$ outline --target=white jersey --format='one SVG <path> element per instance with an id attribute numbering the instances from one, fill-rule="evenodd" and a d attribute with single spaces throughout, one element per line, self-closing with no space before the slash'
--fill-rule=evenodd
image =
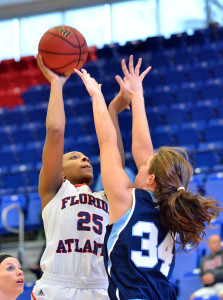
<path id="1" fill-rule="evenodd" d="M 47 204 L 43 210 L 42 214 L 46 238 L 46 248 L 41 259 L 41 269 L 47 274 L 62 275 L 66 283 L 66 278 L 86 278 L 98 279 L 107 277 L 104 266 L 102 251 L 106 226 L 109 220 L 108 209 L 108 202 L 104 191 L 93 193 L 86 184 L 74 186 L 67 179 L 62 185 L 55 197 Z"/>

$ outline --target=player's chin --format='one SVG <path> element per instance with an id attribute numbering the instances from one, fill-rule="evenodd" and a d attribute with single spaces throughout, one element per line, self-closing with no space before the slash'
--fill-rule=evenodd
<path id="1" fill-rule="evenodd" d="M 83 168 L 82 171 L 82 175 L 85 177 L 93 180 L 93 176 L 94 178 L 93 173 L 93 169 L 91 168 Z"/>

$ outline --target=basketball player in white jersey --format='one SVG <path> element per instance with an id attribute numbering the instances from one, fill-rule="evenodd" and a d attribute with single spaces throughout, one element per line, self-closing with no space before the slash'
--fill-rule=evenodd
<path id="1" fill-rule="evenodd" d="M 62 89 L 68 77 L 59 76 L 46 67 L 43 62 L 41 56 L 37 55 L 37 61 L 41 70 L 51 85 L 51 89 L 46 120 L 46 137 L 42 157 L 42 167 L 39 178 L 39 190 L 42 206 L 42 214 L 46 238 L 46 248 L 41 259 L 41 268 L 44 274 L 36 283 L 33 289 L 32 300 L 109 300 L 107 292 L 108 282 L 103 261 L 102 249 L 106 227 L 108 223 L 108 203 L 104 192 L 93 193 L 89 187 L 93 179 L 93 171 L 88 157 L 77 151 L 70 152 L 63 155 L 64 144 L 65 116 Z M 110 114 L 119 135 L 120 134 L 117 114 L 128 107 L 128 99 L 120 99 L 120 92 L 110 105 Z M 124 157 L 123 147 L 120 135 L 118 143 L 121 156 Z"/>

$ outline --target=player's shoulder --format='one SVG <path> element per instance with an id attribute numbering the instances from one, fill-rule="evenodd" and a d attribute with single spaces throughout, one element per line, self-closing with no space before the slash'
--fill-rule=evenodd
<path id="1" fill-rule="evenodd" d="M 134 189 L 133 191 L 135 195 L 136 201 L 139 202 L 146 203 L 151 206 L 154 207 L 156 207 L 158 205 L 158 201 L 155 198 L 153 193 L 147 190 L 139 189 Z"/>
<path id="2" fill-rule="evenodd" d="M 96 198 L 99 198 L 107 202 L 107 199 L 105 191 L 102 190 L 102 191 L 93 192 L 90 187 L 87 184 L 83 183 L 85 184 L 81 184 L 75 185 L 75 187 L 79 193 L 81 193 L 90 194 Z"/>
<path id="3" fill-rule="evenodd" d="M 93 194 L 95 198 L 99 198 L 107 202 L 108 201 L 107 198 L 105 191 L 99 191 L 91 193 Z"/>

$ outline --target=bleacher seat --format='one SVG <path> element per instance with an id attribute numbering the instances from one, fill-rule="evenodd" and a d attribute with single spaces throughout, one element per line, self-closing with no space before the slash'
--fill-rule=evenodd
<path id="1" fill-rule="evenodd" d="M 145 90 L 153 87 L 162 86 L 163 84 L 163 82 L 160 76 L 161 75 L 152 71 L 150 71 L 150 73 L 145 77 L 143 81 L 143 85 Z"/>
<path id="2" fill-rule="evenodd" d="M 202 98 L 204 99 L 208 99 L 217 98 L 221 99 L 223 94 L 223 90 L 221 85 L 219 84 L 221 83 L 216 83 L 218 84 L 211 84 L 203 86 L 200 88 L 199 92 Z"/>
<path id="3" fill-rule="evenodd" d="M 151 105 L 152 106 L 158 106 L 163 105 L 167 107 L 169 107 L 174 103 L 174 99 L 172 93 L 168 92 L 170 91 L 166 91 L 162 90 L 164 91 L 159 91 L 155 93 L 151 94 L 149 102 Z"/>
<path id="4" fill-rule="evenodd" d="M 102 77 L 103 72 L 102 72 L 98 63 L 97 65 L 95 61 L 94 63 L 90 63 L 92 64 L 88 63 L 86 64 L 86 68 L 87 72 L 91 75 L 91 77 L 95 78 L 97 81 L 101 79 Z"/>
<path id="5" fill-rule="evenodd" d="M 150 52 L 155 53 L 159 51 L 162 51 L 163 47 L 162 48 L 163 37 L 161 36 L 156 36 L 154 37 L 150 37 L 146 38 L 146 39 L 143 43 L 143 52 L 145 52 L 152 51 Z"/>
<path id="6" fill-rule="evenodd" d="M 119 122 L 120 130 L 124 132 L 128 132 L 132 130 L 132 114 L 128 111 L 124 112 L 119 116 Z"/>
<path id="7" fill-rule="evenodd" d="M 223 120 L 223 104 L 219 104 L 216 108 L 217 113 L 217 117 Z"/>
<path id="8" fill-rule="evenodd" d="M 167 109 L 163 115 L 164 119 L 167 125 L 168 124 L 176 124 L 180 125 L 184 122 L 186 122 L 190 121 L 188 111 L 189 105 L 187 105 L 187 109 L 186 110 L 185 106 L 176 108 L 168 109 Z"/>
<path id="9" fill-rule="evenodd" d="M 25 111 L 22 110 L 16 111 L 16 108 L 14 108 L 14 110 L 9 112 L 2 117 L 4 117 L 5 125 L 7 126 L 12 125 L 21 126 L 22 124 L 27 122 L 27 119 Z"/>
<path id="10" fill-rule="evenodd" d="M 79 136 L 83 134 L 84 135 L 85 133 L 83 125 L 81 121 L 78 120 L 80 119 L 74 118 L 70 119 L 66 121 L 65 132 L 65 136 L 68 137 L 75 137 Z"/>
<path id="11" fill-rule="evenodd" d="M 75 117 L 75 113 L 74 106 L 72 102 L 66 101 L 64 104 L 64 108 L 66 119 L 67 120 L 68 120 Z"/>
<path id="12" fill-rule="evenodd" d="M 68 145 L 67 140 L 66 138 L 65 143 L 65 153 L 67 152 L 76 151 L 80 152 L 87 156 L 91 159 L 92 155 L 95 155 L 96 153 L 96 146 L 92 144 L 94 143 L 93 138 L 90 137 L 92 136 L 84 136 L 84 138 L 83 139 L 79 139 L 75 141 L 70 142 Z M 99 149 L 97 153 L 98 155 L 99 153 Z"/>
<path id="13" fill-rule="evenodd" d="M 12 138 L 11 129 L 10 127 L 6 128 L 5 127 L 1 127 L 0 130 L 0 140 L 2 145 L 7 144 L 11 144 L 12 142 Z"/>
<path id="14" fill-rule="evenodd" d="M 166 38 L 163 39 L 163 43 L 162 43 L 165 50 L 171 49 L 175 50 L 177 49 L 184 48 L 185 46 L 183 36 L 183 34 L 172 34 L 170 38 L 166 39 Z"/>
<path id="15" fill-rule="evenodd" d="M 46 129 L 45 124 L 36 123 L 34 128 L 34 132 L 36 137 L 36 141 L 41 142 L 43 142 L 45 140 L 46 134 Z M 33 144 L 35 144 L 34 142 Z"/>
<path id="16" fill-rule="evenodd" d="M 218 201 L 223 203 L 223 195 L 222 191 L 223 181 L 223 174 L 222 172 L 218 172 L 216 173 L 212 173 L 208 175 L 207 176 L 205 187 L 207 197 L 212 196 Z"/>
<path id="17" fill-rule="evenodd" d="M 223 125 L 217 125 L 213 126 L 209 125 L 211 126 L 206 126 L 204 130 L 203 131 L 204 138 L 206 142 L 209 142 L 222 141 L 223 133 Z"/>
<path id="18" fill-rule="evenodd" d="M 164 124 L 163 117 L 163 115 L 161 111 L 158 111 L 152 110 L 150 107 L 146 109 L 146 113 L 150 129 L 153 128 L 158 127 L 156 126 L 162 125 Z"/>
<path id="19" fill-rule="evenodd" d="M 28 170 L 27 173 L 27 189 L 32 192 L 33 191 L 37 191 L 38 187 L 39 177 L 40 170 L 38 169 L 31 169 L 33 170 Z"/>
<path id="20" fill-rule="evenodd" d="M 132 137 L 131 132 L 129 132 L 127 133 L 122 135 L 123 145 L 126 153 L 127 152 L 131 152 L 132 142 Z"/>
<path id="21" fill-rule="evenodd" d="M 156 149 L 162 146 L 174 146 L 175 144 L 175 142 L 173 136 L 170 132 L 159 132 L 161 133 L 155 132 L 157 133 L 151 133 L 151 137 L 153 142 L 154 149 Z"/>
<path id="22" fill-rule="evenodd" d="M 202 48 L 200 50 L 196 52 L 196 55 L 200 63 L 201 62 L 218 62 L 220 57 L 219 58 L 219 54 L 216 49 L 210 48 L 206 49 Z"/>
<path id="23" fill-rule="evenodd" d="M 198 105 L 192 109 L 190 110 L 190 114 L 192 121 L 196 121 L 205 120 L 208 122 L 209 120 L 214 118 L 216 117 L 215 112 L 211 105 L 205 105 L 201 104 L 203 105 Z"/>
<path id="24" fill-rule="evenodd" d="M 203 174 L 194 174 L 192 177 L 191 181 L 190 181 L 188 189 L 193 192 L 196 193 L 203 194 L 205 192 L 204 183 L 205 185 L 204 181 L 205 177 Z"/>
<path id="25" fill-rule="evenodd" d="M 221 298 L 219 296 L 215 295 L 210 295 L 212 296 L 208 295 L 203 295 L 205 296 L 196 297 L 192 300 L 221 300 Z"/>
<path id="26" fill-rule="evenodd" d="M 9 195 L 1 196 L 0 207 L 0 216 L 2 215 L 2 211 L 8 206 L 12 204 L 18 204 L 25 213 L 27 202 L 27 200 L 24 194 L 16 194 L 14 195 Z M 17 209 L 15 208 L 14 208 L 8 212 L 7 217 L 7 222 L 8 226 L 16 228 L 20 227 L 19 226 L 19 214 Z M 3 225 L 2 222 L 2 218 L 0 221 L 0 232 L 3 233 L 7 233 L 9 232 L 5 230 Z"/>
<path id="27" fill-rule="evenodd" d="M 16 151 L 16 148 L 14 151 L 6 152 L 1 152 L 0 155 L 0 167 L 8 167 L 9 169 L 14 165 L 18 164 L 19 160 L 18 159 L 18 155 Z"/>
<path id="28" fill-rule="evenodd" d="M 27 91 L 23 92 L 22 96 L 26 105 L 32 105 L 48 102 L 49 98 L 50 91 L 48 85 L 36 85 L 38 86 L 30 87 Z"/>
<path id="29" fill-rule="evenodd" d="M 175 132 L 177 144 L 180 146 L 185 146 L 189 148 L 191 148 L 191 147 L 196 149 L 201 141 L 201 138 L 198 130 L 194 128 L 182 128 Z"/>
<path id="30" fill-rule="evenodd" d="M 165 56 L 164 52 L 159 52 L 155 53 L 152 57 L 150 61 L 150 65 L 155 69 L 159 69 L 164 68 L 162 69 L 170 68 L 172 64 L 172 62 L 170 58 L 166 55 Z"/>
<path id="31" fill-rule="evenodd" d="M 202 67 L 198 68 L 192 68 L 189 70 L 188 70 L 185 72 L 187 77 L 188 77 L 188 81 L 195 82 L 201 81 L 204 82 L 211 78 L 211 74 L 208 67 Z"/>
<path id="32" fill-rule="evenodd" d="M 216 152 L 214 151 L 210 151 L 210 150 L 208 151 L 198 152 L 194 153 L 194 167 L 197 168 L 207 168 L 211 170 L 214 170 L 214 167 L 219 164 L 220 161 L 218 156 Z"/>
<path id="33" fill-rule="evenodd" d="M 98 48 L 96 53 L 98 58 L 101 59 L 110 59 L 111 57 L 113 58 L 115 57 L 116 49 L 118 46 L 118 44 L 116 43 L 114 43 L 110 45 L 104 45 L 104 47 L 100 48 Z"/>
<path id="34" fill-rule="evenodd" d="M 176 65 L 190 65 L 188 66 L 194 65 L 196 60 L 195 59 L 194 55 L 190 52 L 187 51 L 189 50 L 181 50 L 174 54 L 173 58 L 175 66 Z"/>
<path id="35" fill-rule="evenodd" d="M 174 71 L 167 72 L 162 75 L 163 80 L 165 85 L 174 85 L 178 87 L 183 84 L 187 81 L 187 77 L 186 77 L 184 72 L 183 70 L 179 71 L 178 70 L 174 70 Z"/>
<path id="36" fill-rule="evenodd" d="M 31 142 L 36 140 L 36 138 L 35 136 L 32 128 L 27 127 L 27 124 L 25 124 L 25 128 L 20 127 L 19 130 L 16 130 L 12 132 L 12 137 L 13 143 L 23 143 L 24 145 L 28 142 L 27 141 Z"/>
<path id="37" fill-rule="evenodd" d="M 184 40 L 187 46 L 189 47 L 194 46 L 196 45 L 201 47 L 205 44 L 206 44 L 207 39 L 206 38 L 205 34 L 201 31 L 199 30 L 195 30 L 193 34 L 194 35 L 185 35 Z"/>
<path id="38" fill-rule="evenodd" d="M 41 201 L 40 197 L 38 193 L 28 193 L 27 196 L 27 210 L 25 226 L 26 226 L 26 230 L 36 230 L 40 228 L 43 224 L 42 222 L 41 211 Z"/>
<path id="39" fill-rule="evenodd" d="M 101 90 L 102 88 L 102 92 L 105 98 L 105 101 L 108 102 L 107 96 L 109 95 L 113 95 L 113 98 L 117 92 L 118 94 L 119 88 L 119 86 L 117 82 L 113 76 L 109 77 L 105 77 L 110 79 L 105 79 L 107 80 L 101 78 L 100 82 L 102 85 Z M 122 77 L 123 72 L 119 74 Z"/>
<path id="40" fill-rule="evenodd" d="M 199 264 L 199 259 L 197 251 L 189 248 L 189 244 L 187 248 L 188 254 L 184 253 L 186 252 L 180 251 L 176 252 L 175 259 L 175 266 L 173 271 L 172 278 L 176 279 L 183 280 L 184 274 L 188 272 L 192 272 L 192 270 L 197 268 Z"/>
<path id="41" fill-rule="evenodd" d="M 63 92 L 64 99 L 75 97 L 79 97 L 79 99 L 83 99 L 84 98 L 89 97 L 89 95 L 85 87 L 82 82 L 77 81 L 77 83 L 73 83 L 73 85 L 71 81 L 71 83 L 67 82 L 68 83 L 64 85 Z"/>
<path id="42" fill-rule="evenodd" d="M 137 41 L 132 42 L 134 41 L 127 41 L 125 45 L 117 47 L 117 51 L 120 57 L 127 56 L 131 55 L 132 53 L 136 53 L 140 51 L 142 51 L 142 41 L 140 40 L 135 40 Z"/>
<path id="43" fill-rule="evenodd" d="M 34 168 L 36 167 L 37 163 L 41 162 L 42 158 L 42 149 L 38 151 L 37 150 L 35 151 L 32 149 L 24 149 L 18 153 L 18 159 L 19 163 L 24 165 L 27 164 L 31 164 L 33 167 Z"/>
<path id="44" fill-rule="evenodd" d="M 25 172 L 16 171 L 14 172 L 10 172 L 3 174 L 5 175 L 1 177 L 3 186 L 3 189 L 8 190 L 15 193 L 17 191 L 23 192 L 25 189 L 27 185 L 27 179 L 25 174 L 23 173 Z"/>
<path id="45" fill-rule="evenodd" d="M 30 109 L 26 111 L 28 122 L 45 122 L 46 118 L 46 116 L 47 108 L 45 107 L 35 107 L 33 104 L 33 108 Z"/>
<path id="46" fill-rule="evenodd" d="M 111 58 L 108 62 L 107 60 L 102 67 L 103 71 L 104 74 L 112 76 L 118 75 L 123 76 L 123 73 L 120 61 L 115 59 L 116 60 L 111 60 Z"/>
<path id="47" fill-rule="evenodd" d="M 218 62 L 216 65 L 210 66 L 210 69 L 214 77 L 218 78 L 222 78 L 223 70 L 223 62 Z"/>
<path id="48" fill-rule="evenodd" d="M 176 102 L 179 103 L 186 103 L 184 104 L 193 103 L 197 103 L 198 99 L 198 95 L 196 90 L 195 88 L 191 88 L 187 87 L 189 88 L 183 88 L 179 89 L 179 88 L 172 91 L 172 93 L 174 96 Z"/>

